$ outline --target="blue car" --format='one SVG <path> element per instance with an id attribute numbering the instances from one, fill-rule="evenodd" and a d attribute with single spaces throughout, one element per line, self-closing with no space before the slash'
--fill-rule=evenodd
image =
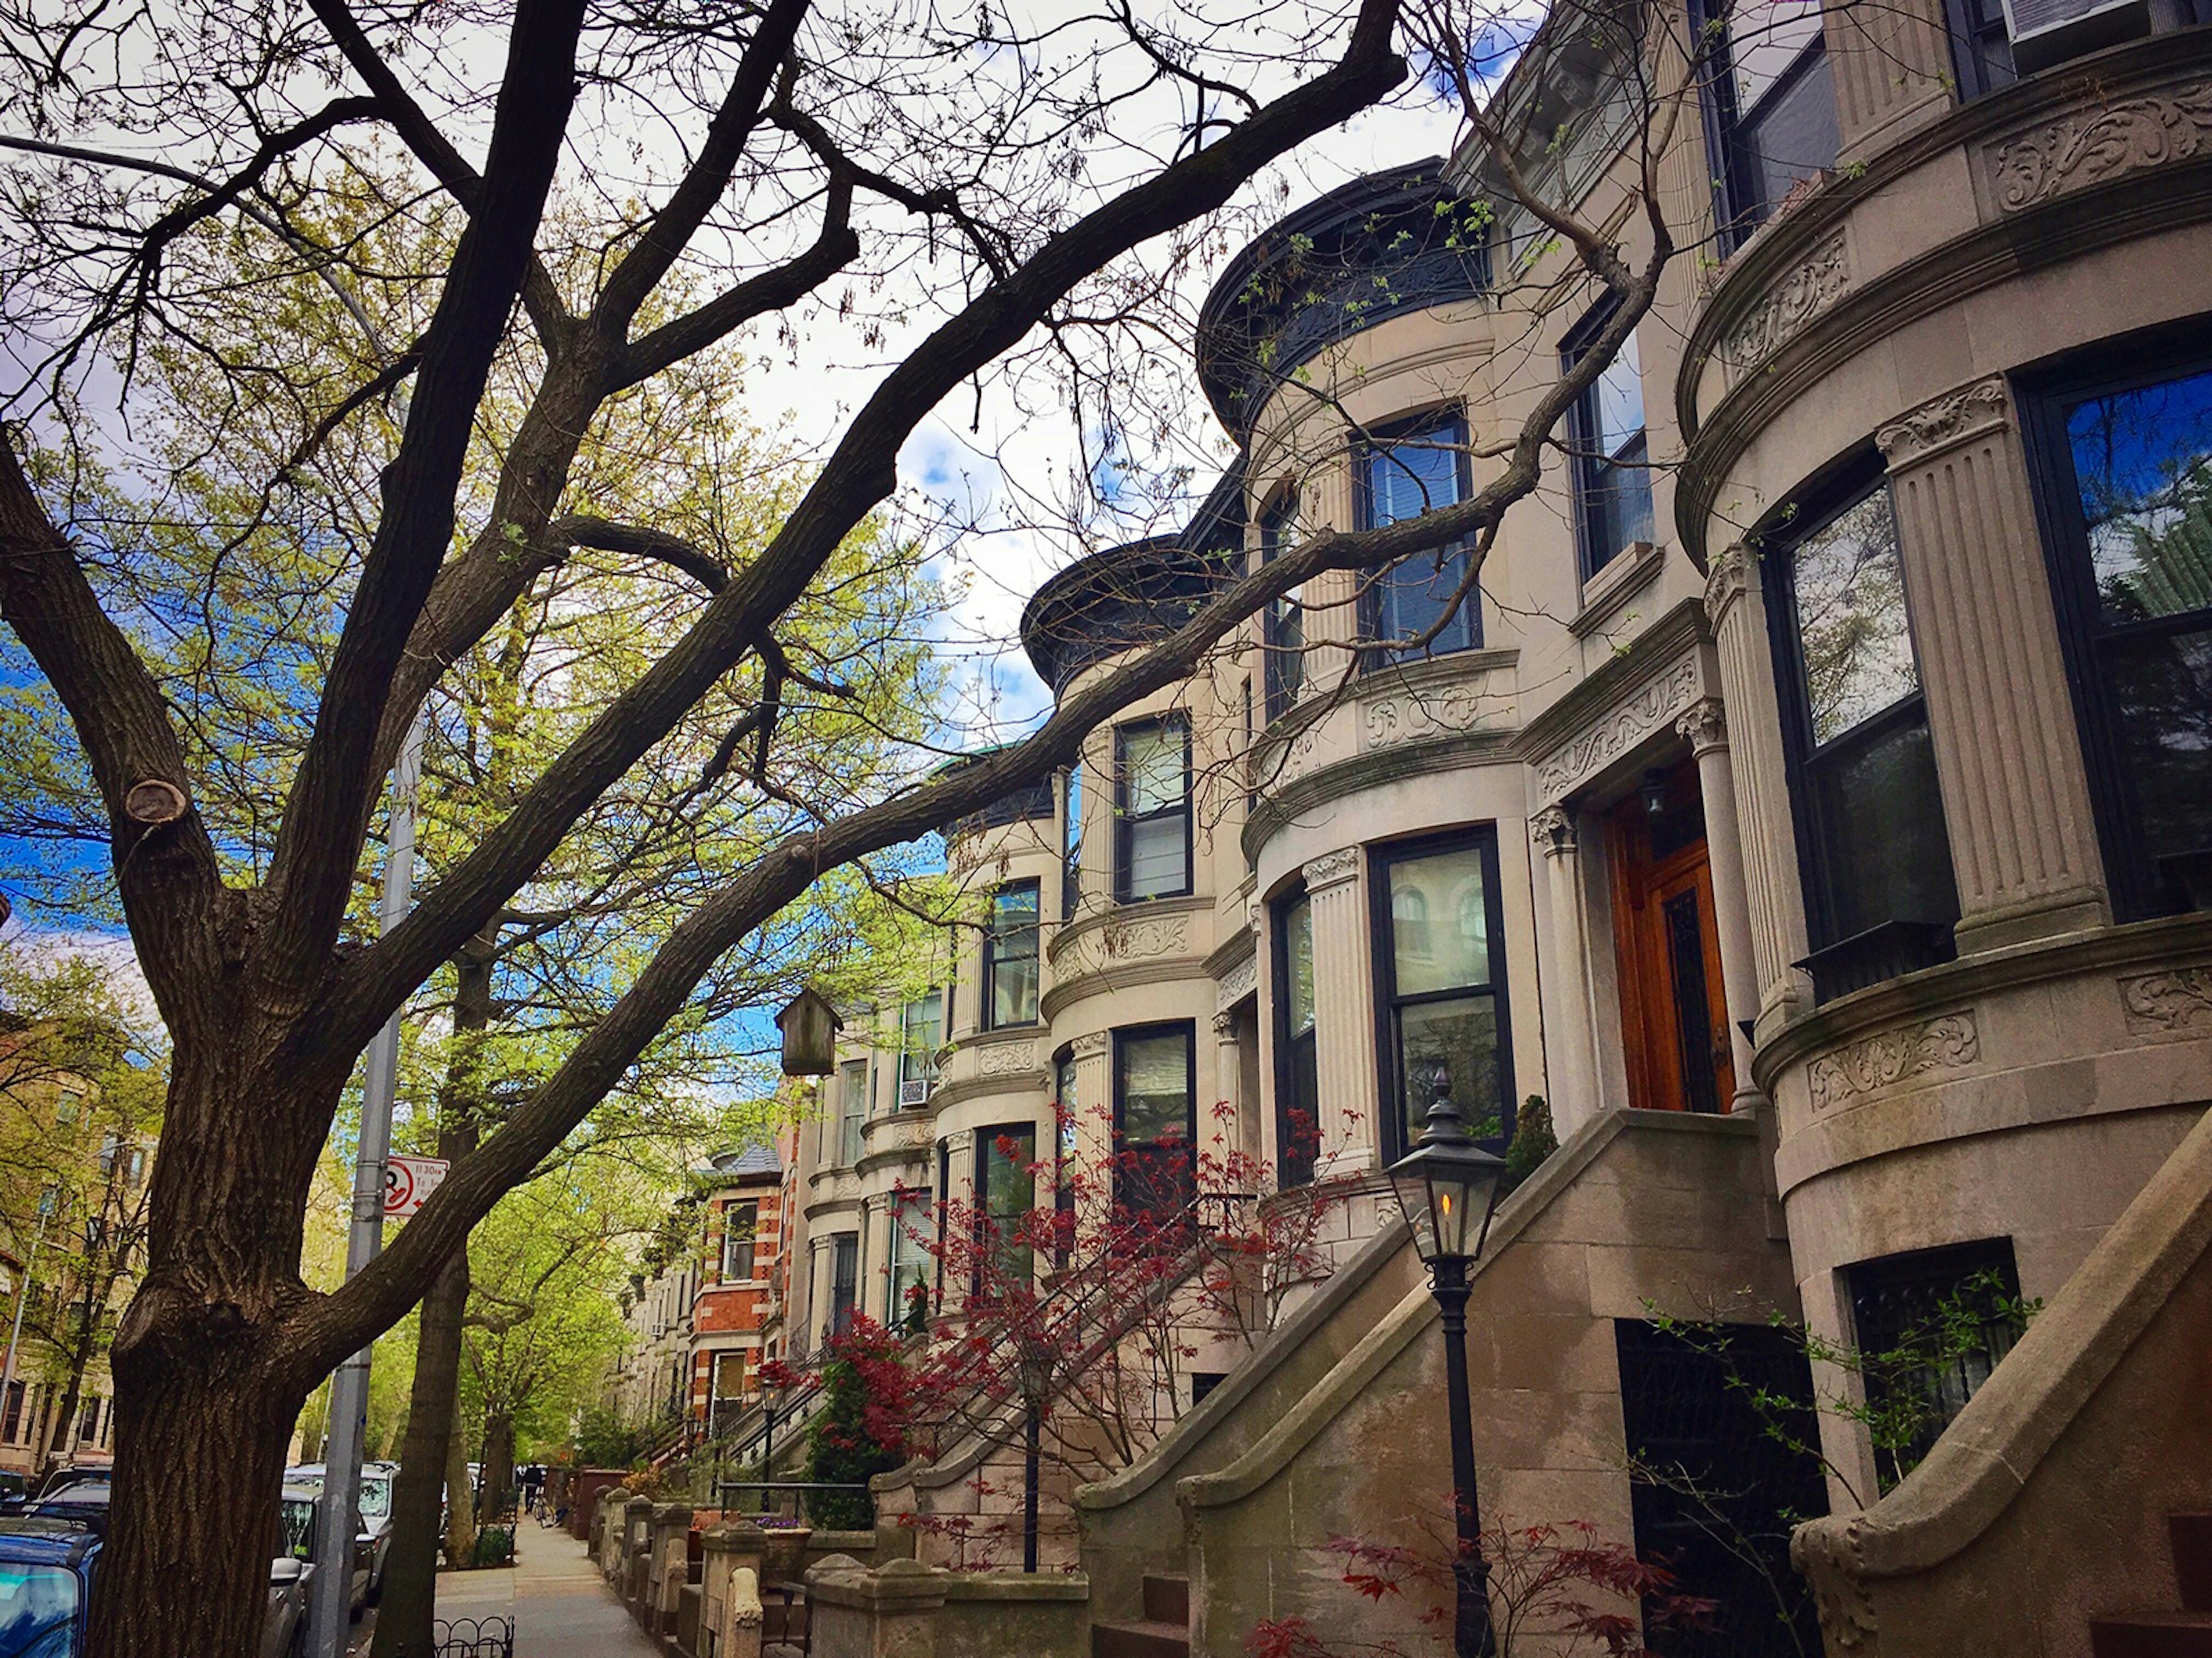
<path id="1" fill-rule="evenodd" d="M 88 1604 L 92 1571 L 101 1546 L 98 1535 L 81 1529 L 64 1529 L 33 1520 L 0 1527 L 0 1658 L 77 1658 L 82 1649 L 83 1610 Z"/>

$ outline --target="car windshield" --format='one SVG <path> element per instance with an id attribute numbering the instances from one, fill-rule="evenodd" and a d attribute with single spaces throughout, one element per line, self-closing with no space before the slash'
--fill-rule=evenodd
<path id="1" fill-rule="evenodd" d="M 390 1513 L 392 1499 L 392 1484 L 390 1479 L 366 1474 L 359 1487 L 359 1515 L 364 1521 L 385 1518 Z"/>
<path id="2" fill-rule="evenodd" d="M 79 1594 L 76 1574 L 61 1568 L 0 1562 L 0 1658 L 28 1658 L 48 1652 L 66 1653 L 67 1638 L 52 1639 L 69 1628 L 78 1611 Z"/>
<path id="3" fill-rule="evenodd" d="M 280 1536 L 283 1552 L 295 1558 L 304 1561 L 312 1559 L 315 1503 L 313 1498 L 288 1497 L 282 1499 Z"/>

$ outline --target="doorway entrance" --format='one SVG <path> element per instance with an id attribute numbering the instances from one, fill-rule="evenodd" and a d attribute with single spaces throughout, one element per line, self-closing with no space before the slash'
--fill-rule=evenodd
<path id="1" fill-rule="evenodd" d="M 1642 1108 L 1722 1112 L 1729 1108 L 1735 1087 L 1701 800 L 1694 763 L 1648 774 L 1642 787 L 1609 815 L 1608 823 L 1625 1056 L 1632 1105 Z"/>

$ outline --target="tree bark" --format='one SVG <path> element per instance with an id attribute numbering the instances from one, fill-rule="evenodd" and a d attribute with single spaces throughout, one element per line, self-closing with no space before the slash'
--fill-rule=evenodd
<path id="1" fill-rule="evenodd" d="M 469 1471 L 469 1438 L 459 1418 L 458 1401 L 449 1432 L 445 1473 L 447 1518 L 444 1540 L 449 1561 L 458 1568 L 467 1566 L 473 1558 L 475 1549 L 474 1493 Z"/>
<path id="2" fill-rule="evenodd" d="M 502 1407 L 487 1407 L 482 1456 L 483 1477 L 477 1507 L 478 1527 L 498 1524 L 514 1481 L 515 1447 L 514 1423 L 512 1414 Z"/>

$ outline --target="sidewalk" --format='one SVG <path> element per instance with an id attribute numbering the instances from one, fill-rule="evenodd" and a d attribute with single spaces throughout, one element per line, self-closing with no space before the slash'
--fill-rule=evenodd
<path id="1" fill-rule="evenodd" d="M 496 1576 L 507 1578 L 506 1605 L 497 1612 L 515 1616 L 515 1658 L 662 1658 L 661 1649 L 639 1629 L 590 1560 L 586 1545 L 526 1518 L 517 1529 L 517 1565 L 507 1572 L 460 1574 L 466 1578 Z M 479 1616 L 448 1596 L 446 1578 L 440 1579 L 439 1616 Z"/>

